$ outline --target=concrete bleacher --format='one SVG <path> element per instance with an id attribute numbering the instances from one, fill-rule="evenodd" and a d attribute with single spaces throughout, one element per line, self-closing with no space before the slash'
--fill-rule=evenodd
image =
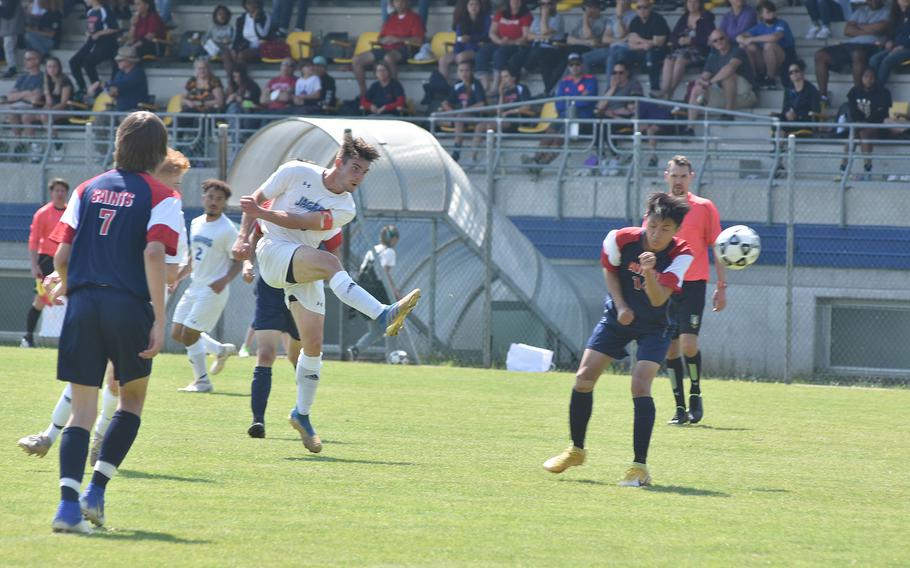
<path id="1" fill-rule="evenodd" d="M 326 33 L 344 31 L 354 37 L 362 32 L 379 30 L 378 6 L 372 3 L 313 3 L 308 10 L 308 27 L 318 42 Z M 780 6 L 779 16 L 789 23 L 797 40 L 798 55 L 807 62 L 807 78 L 814 82 L 814 54 L 816 50 L 843 37 L 843 23 L 833 25 L 834 36 L 827 41 L 802 39 L 811 23 L 803 7 Z M 171 95 L 182 93 L 185 82 L 192 74 L 191 63 L 163 60 L 147 65 L 151 92 L 157 96 L 157 102 L 163 105 Z M 211 21 L 211 12 L 217 2 L 208 0 L 192 4 L 174 3 L 174 19 L 179 27 L 173 31 L 174 37 L 187 30 L 206 30 Z M 433 66 L 403 65 L 399 77 L 409 98 L 416 104 L 423 98 L 422 83 L 426 81 Z M 83 42 L 84 22 L 72 13 L 65 23 L 65 35 L 60 49 L 54 53 L 66 62 Z M 345 66 L 332 65 L 329 72 L 336 78 L 338 95 L 345 100 L 357 96 L 357 86 L 351 71 Z M 432 3 L 430 11 L 427 34 L 448 30 L 451 23 L 453 7 L 447 4 Z M 832 73 L 830 88 L 833 104 L 843 102 L 852 84 L 852 76 L 842 73 Z M 759 98 L 755 113 L 764 114 L 779 110 L 782 93 L 780 89 L 759 92 Z M 910 100 L 910 74 L 900 72 L 893 75 L 888 87 L 892 90 L 894 100 Z M 257 64 L 251 70 L 251 76 L 262 85 L 277 73 L 277 65 Z M 542 94 L 543 88 L 539 74 L 533 74 L 524 80 L 534 94 Z M 572 27 L 582 15 L 579 8 L 563 13 L 568 28 Z M 663 14 L 671 27 L 682 12 L 678 11 Z M 12 86 L 13 80 L 0 80 L 0 92 L 6 92 Z M 234 14 L 240 13 L 240 5 L 231 5 Z M 682 85 L 677 91 L 677 98 L 681 97 L 685 89 Z M 605 76 L 601 73 L 598 78 L 605 88 Z M 646 85 L 646 76 L 640 74 L 638 78 Z M 219 68 L 216 73 L 224 79 L 224 72 Z M 718 17 L 725 9 L 714 9 Z M 694 77 L 697 71 L 693 69 L 689 77 Z"/>

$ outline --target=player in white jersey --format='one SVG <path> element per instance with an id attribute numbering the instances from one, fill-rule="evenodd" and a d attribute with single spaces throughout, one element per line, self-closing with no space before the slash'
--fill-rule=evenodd
<path id="1" fill-rule="evenodd" d="M 379 157 L 377 150 L 360 138 L 354 139 L 347 130 L 331 170 L 297 160 L 284 164 L 250 196 L 240 198 L 244 216 L 237 242 L 234 247 L 235 258 L 246 259 L 251 255 L 249 240 L 254 219 L 260 219 L 264 234 L 256 249 L 262 278 L 271 286 L 282 289 L 300 334 L 303 352 L 296 367 L 297 403 L 289 418 L 291 424 L 300 434 L 305 447 L 314 454 L 322 450 L 321 440 L 310 422 L 309 412 L 314 399 L 320 376 L 325 306 L 323 279 L 327 281 L 339 300 L 383 324 L 388 335 L 396 335 L 419 300 L 420 292 L 417 288 L 392 305 L 382 304 L 352 280 L 335 255 L 317 248 L 322 241 L 328 239 L 339 229 L 354 218 L 356 211 L 351 193 L 360 185 L 372 162 Z M 271 200 L 270 209 L 261 207 L 267 200 Z"/>
<path id="2" fill-rule="evenodd" d="M 184 292 L 174 311 L 172 333 L 173 339 L 186 346 L 188 356 L 193 369 L 194 381 L 180 390 L 184 392 L 208 393 L 214 391 L 206 368 L 206 342 L 200 340 L 200 334 L 207 333 L 215 326 L 223 311 L 229 296 L 228 284 L 240 273 L 242 263 L 231 258 L 231 249 L 238 233 L 236 227 L 223 213 L 231 193 L 230 187 L 220 180 L 209 179 L 202 182 L 204 214 L 191 221 L 189 260 L 192 272 L 190 285 Z M 217 356 L 223 366 L 224 359 L 237 352 L 234 344 L 217 344 Z M 220 366 L 215 365 L 212 370 L 220 371 Z"/>
<path id="3" fill-rule="evenodd" d="M 68 383 L 55 406 L 50 424 L 44 432 L 23 437 L 18 441 L 18 445 L 29 455 L 44 457 L 59 436 L 71 413 L 72 387 Z M 113 366 L 108 362 L 106 385 L 102 393 L 102 404 L 94 429 L 94 434 L 89 457 L 90 464 L 93 468 L 99 455 L 106 430 L 118 406 L 119 400 L 119 383 L 114 379 Z M 182 179 L 190 167 L 189 160 L 180 152 L 169 147 L 165 160 L 154 173 L 154 177 L 179 193 L 181 191 Z M 181 222 L 180 233 L 176 255 L 166 255 L 167 281 L 169 290 L 180 282 L 180 264 L 186 262 L 188 241 L 185 223 Z"/>

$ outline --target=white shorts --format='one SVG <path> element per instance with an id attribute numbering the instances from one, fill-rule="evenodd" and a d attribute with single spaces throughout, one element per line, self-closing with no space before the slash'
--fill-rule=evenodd
<path id="1" fill-rule="evenodd" d="M 183 293 L 174 311 L 172 321 L 185 327 L 202 332 L 209 332 L 214 328 L 224 309 L 229 296 L 229 288 L 225 288 L 220 294 L 216 294 L 209 286 L 191 284 Z"/>
<path id="2" fill-rule="evenodd" d="M 270 286 L 284 290 L 285 294 L 285 303 L 290 308 L 290 300 L 291 296 L 307 310 L 321 315 L 325 315 L 325 294 L 323 281 L 303 283 L 287 283 L 287 275 L 294 253 L 298 247 L 306 245 L 264 238 L 259 241 L 256 252 L 261 276 L 266 283 Z"/>

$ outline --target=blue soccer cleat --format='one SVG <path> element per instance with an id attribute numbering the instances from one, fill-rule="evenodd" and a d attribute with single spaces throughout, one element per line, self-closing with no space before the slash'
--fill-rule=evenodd
<path id="1" fill-rule="evenodd" d="M 396 336 L 402 327 L 407 316 L 416 306 L 420 298 L 421 293 L 420 289 L 414 289 L 395 303 L 388 306 L 379 317 L 380 323 L 386 326 L 386 336 Z"/>
<path id="2" fill-rule="evenodd" d="M 311 424 L 309 419 L 309 415 L 300 415 L 295 406 L 292 410 L 289 416 L 289 422 L 294 429 L 300 434 L 302 441 L 307 450 L 313 453 L 319 453 L 322 449 L 322 444 L 320 438 Z"/>
<path id="3" fill-rule="evenodd" d="M 61 501 L 54 519 L 52 523 L 52 528 L 53 532 L 62 533 L 87 534 L 92 534 L 93 530 L 91 526 L 86 522 L 80 509 L 79 503 L 72 501 Z"/>
<path id="4" fill-rule="evenodd" d="M 95 485 L 90 483 L 80 499 L 79 504 L 83 515 L 96 526 L 100 527 L 105 523 L 104 510 L 104 489 Z"/>

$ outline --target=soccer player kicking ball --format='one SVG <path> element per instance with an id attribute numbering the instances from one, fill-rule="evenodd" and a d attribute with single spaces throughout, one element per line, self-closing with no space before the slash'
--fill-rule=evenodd
<path id="1" fill-rule="evenodd" d="M 210 332 L 220 318 L 229 297 L 229 283 L 239 274 L 242 267 L 241 262 L 233 259 L 231 250 L 238 233 L 236 227 L 223 213 L 232 192 L 229 186 L 220 180 L 208 179 L 202 183 L 202 204 L 206 212 L 191 221 L 190 236 L 190 256 L 189 261 L 192 271 L 191 283 L 180 298 L 173 315 L 172 338 L 185 346 L 194 375 L 194 381 L 186 387 L 179 389 L 184 392 L 209 393 L 214 390 L 206 368 L 206 343 L 215 341 L 211 339 L 200 340 L 200 334 Z M 218 344 L 214 347 L 217 357 L 210 373 L 216 374 L 223 368 L 224 360 L 237 351 L 234 344 Z"/>
<path id="2" fill-rule="evenodd" d="M 60 478 L 61 500 L 51 526 L 55 532 L 91 533 L 92 529 L 82 516 L 99 526 L 105 522 L 104 505 L 106 487 L 126 456 L 137 434 L 154 356 L 164 347 L 165 312 L 166 254 L 175 254 L 182 220 L 180 195 L 151 176 L 167 155 L 167 131 L 161 120 L 152 113 L 141 111 L 130 114 L 117 129 L 114 157 L 117 168 L 86 181 L 74 191 L 66 211 L 51 237 L 60 244 L 55 255 L 54 296 L 66 294 L 69 300 L 59 343 L 57 377 L 72 384 L 72 413 L 60 438 Z M 108 359 L 112 362 L 120 388 L 120 404 L 107 432 L 90 484 L 80 497 L 91 428 L 97 412 L 97 398 Z"/>
<path id="3" fill-rule="evenodd" d="M 686 200 L 664 193 L 653 193 L 647 199 L 646 228 L 630 227 L 611 231 L 604 240 L 601 255 L 608 294 L 602 319 L 598 323 L 587 343 L 571 395 L 569 411 L 570 432 L 573 445 L 562 453 L 546 461 L 542 466 L 552 473 L 560 473 L 570 467 L 583 464 L 586 456 L 585 436 L 593 405 L 593 389 L 603 370 L 610 362 L 627 357 L 626 345 L 634 339 L 638 344 L 637 361 L 632 371 L 631 386 L 634 408 L 633 448 L 634 461 L 619 485 L 636 487 L 650 485 L 651 479 L 646 463 L 648 449 L 655 419 L 655 407 L 651 392 L 651 384 L 667 352 L 674 323 L 669 305 L 670 295 L 679 291 L 692 260 L 691 252 L 687 244 L 675 236 L 688 210 Z"/>
<path id="4" fill-rule="evenodd" d="M 256 252 L 262 277 L 269 286 L 282 289 L 300 334 L 303 352 L 296 366 L 297 402 L 289 417 L 290 424 L 300 433 L 304 446 L 313 454 L 321 451 L 322 443 L 310 421 L 310 409 L 314 400 L 320 377 L 325 307 L 323 279 L 341 301 L 373 319 L 379 319 L 386 328 L 386 335 L 397 335 L 406 317 L 418 303 L 421 291 L 416 288 L 392 305 L 382 304 L 352 280 L 336 256 L 317 247 L 355 217 L 357 211 L 351 193 L 360 185 L 370 166 L 379 156 L 378 151 L 361 138 L 353 139 L 347 130 L 332 167 L 328 170 L 310 163 L 295 161 L 284 164 L 250 196 L 241 197 L 243 217 L 239 236 L 234 247 L 235 258 L 246 260 L 250 257 L 249 233 L 255 219 L 260 219 L 264 235 L 257 244 Z M 270 209 L 261 207 L 267 199 L 272 201 Z"/>
<path id="5" fill-rule="evenodd" d="M 691 162 L 685 156 L 677 155 L 669 161 L 664 176 L 670 194 L 686 199 L 689 209 L 677 236 L 689 244 L 694 259 L 686 275 L 680 294 L 674 298 L 672 308 L 676 313 L 677 327 L 667 355 L 666 364 L 670 372 L 677 411 L 667 424 L 676 425 L 699 422 L 703 416 L 700 381 L 701 375 L 701 355 L 698 345 L 698 335 L 704 310 L 707 285 L 710 275 L 708 254 L 721 230 L 719 215 L 715 206 L 710 200 L 694 195 L 687 190 L 694 175 Z M 719 312 L 726 307 L 726 270 L 723 263 L 716 262 L 717 283 L 712 299 L 712 311 Z M 684 376 L 683 355 L 691 382 L 688 413 L 686 407 L 683 380 Z"/>

